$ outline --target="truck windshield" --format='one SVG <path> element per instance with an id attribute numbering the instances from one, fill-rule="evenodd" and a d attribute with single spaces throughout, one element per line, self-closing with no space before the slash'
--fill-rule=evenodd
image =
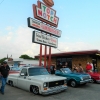
<path id="1" fill-rule="evenodd" d="M 48 75 L 49 74 L 47 70 L 44 68 L 29 68 L 28 72 L 29 70 L 29 76 L 42 75 Z"/>

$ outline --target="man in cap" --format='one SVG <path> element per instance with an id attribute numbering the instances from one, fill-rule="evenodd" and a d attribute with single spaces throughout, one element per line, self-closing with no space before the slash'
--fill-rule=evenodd
<path id="1" fill-rule="evenodd" d="M 6 86 L 7 76 L 8 78 L 10 68 L 9 67 L 6 61 L 4 61 L 2 66 L 0 68 L 0 72 L 1 80 L 2 84 L 0 90 L 2 94 L 4 94 L 5 84 Z"/>

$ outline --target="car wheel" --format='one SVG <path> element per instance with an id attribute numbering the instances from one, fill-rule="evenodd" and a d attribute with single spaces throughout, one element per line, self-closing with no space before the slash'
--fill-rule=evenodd
<path id="1" fill-rule="evenodd" d="M 36 95 L 39 94 L 39 88 L 36 86 L 31 86 L 31 88 L 32 92 Z"/>
<path id="2" fill-rule="evenodd" d="M 76 87 L 77 85 L 77 84 L 75 80 L 71 80 L 70 84 L 72 87 Z"/>
<path id="3" fill-rule="evenodd" d="M 13 86 L 13 82 L 11 80 L 10 82 L 10 86 Z"/>
<path id="4" fill-rule="evenodd" d="M 91 83 L 96 83 L 96 80 L 92 78 L 91 81 Z"/>

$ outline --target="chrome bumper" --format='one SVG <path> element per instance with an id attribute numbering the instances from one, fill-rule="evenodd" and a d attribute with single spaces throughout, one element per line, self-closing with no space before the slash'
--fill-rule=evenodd
<path id="1" fill-rule="evenodd" d="M 100 83 L 100 80 L 96 80 L 97 83 Z"/>
<path id="2" fill-rule="evenodd" d="M 80 84 L 82 84 L 86 83 L 91 82 L 91 79 L 86 80 L 80 81 Z"/>
<path id="3" fill-rule="evenodd" d="M 48 90 L 41 92 L 42 95 L 46 95 L 51 94 L 58 93 L 67 89 L 67 86 L 56 86 L 58 87 L 53 87 L 48 89 Z"/>

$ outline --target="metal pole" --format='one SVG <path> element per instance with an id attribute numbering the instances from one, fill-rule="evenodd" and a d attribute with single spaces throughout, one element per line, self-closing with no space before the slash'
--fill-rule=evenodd
<path id="1" fill-rule="evenodd" d="M 40 43 L 40 57 L 39 62 L 39 66 L 41 66 L 42 56 L 42 45 Z"/>
<path id="2" fill-rule="evenodd" d="M 50 72 L 51 60 L 51 47 L 49 47 L 49 62 L 48 69 Z"/>
<path id="3" fill-rule="evenodd" d="M 46 62 L 47 50 L 47 46 L 45 44 L 45 48 L 44 57 L 44 66 L 46 69 Z"/>

